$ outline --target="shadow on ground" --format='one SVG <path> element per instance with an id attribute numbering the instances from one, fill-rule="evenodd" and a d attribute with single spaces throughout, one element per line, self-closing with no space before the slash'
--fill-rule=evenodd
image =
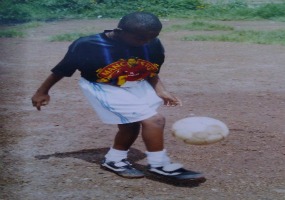
<path id="1" fill-rule="evenodd" d="M 170 180 L 164 177 L 158 176 L 153 174 L 149 172 L 148 171 L 146 166 L 136 163 L 140 160 L 144 159 L 146 157 L 144 153 L 136 149 L 132 148 L 131 148 L 128 155 L 128 160 L 132 163 L 135 168 L 144 172 L 146 178 L 151 180 L 156 181 L 163 183 L 168 184 L 179 187 L 196 187 L 200 185 L 202 183 L 206 181 L 207 180 L 201 179 L 203 180 L 198 180 L 176 181 Z M 38 155 L 34 157 L 39 160 L 46 159 L 48 159 L 52 157 L 61 158 L 74 158 L 83 160 L 87 162 L 94 163 L 100 165 L 102 160 L 103 160 L 105 155 L 109 149 L 110 148 L 100 148 L 96 149 L 85 149 L 77 151 L 57 153 L 45 155 Z"/>

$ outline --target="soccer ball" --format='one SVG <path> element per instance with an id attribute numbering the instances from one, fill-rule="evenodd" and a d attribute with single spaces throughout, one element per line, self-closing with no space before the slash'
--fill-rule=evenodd
<path id="1" fill-rule="evenodd" d="M 172 132 L 175 137 L 182 139 L 185 143 L 189 144 L 198 145 L 203 145 L 215 143 L 220 141 L 227 137 L 229 133 L 229 129 L 228 128 L 222 121 L 215 119 L 207 117 L 190 117 L 182 119 L 181 119 L 175 122 L 172 127 Z"/>

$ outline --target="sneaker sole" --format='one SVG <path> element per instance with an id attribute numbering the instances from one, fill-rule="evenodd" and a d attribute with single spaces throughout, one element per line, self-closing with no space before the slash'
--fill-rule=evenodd
<path id="1" fill-rule="evenodd" d="M 112 170 L 105 166 L 102 166 L 101 164 L 100 168 L 105 170 L 108 171 L 112 172 L 117 175 L 123 177 L 123 178 L 134 179 L 144 178 L 146 176 L 144 175 L 140 175 L 128 174 L 130 175 L 126 174 L 122 174 L 121 172 L 117 172 Z"/>
<path id="2" fill-rule="evenodd" d="M 151 180 L 161 182 L 167 184 L 172 185 L 176 187 L 188 187 L 192 188 L 194 187 L 198 187 L 205 182 L 206 182 L 206 178 L 194 179 L 175 179 L 167 177 L 157 175 L 153 173 L 147 173 L 145 177 Z"/>
<path id="3" fill-rule="evenodd" d="M 201 183 L 206 182 L 206 178 L 202 175 L 194 177 L 179 177 L 169 176 L 157 173 L 152 171 L 147 171 L 149 172 L 157 177 L 161 179 L 166 179 L 170 181 L 189 182 L 187 181 L 193 182 L 197 182 Z"/>

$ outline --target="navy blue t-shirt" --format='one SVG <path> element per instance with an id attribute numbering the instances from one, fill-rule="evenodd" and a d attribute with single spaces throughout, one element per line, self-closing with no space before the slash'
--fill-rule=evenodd
<path id="1" fill-rule="evenodd" d="M 98 82 L 111 84 L 119 86 L 123 85 L 126 81 L 138 81 L 157 75 L 159 72 L 160 68 L 164 61 L 164 49 L 159 39 L 157 38 L 142 46 L 136 47 L 129 46 L 119 41 L 108 38 L 103 32 L 98 34 L 80 38 L 73 42 L 69 47 L 68 51 L 64 57 L 51 71 L 55 74 L 70 77 L 77 70 L 81 71 L 81 76 L 92 82 Z"/>

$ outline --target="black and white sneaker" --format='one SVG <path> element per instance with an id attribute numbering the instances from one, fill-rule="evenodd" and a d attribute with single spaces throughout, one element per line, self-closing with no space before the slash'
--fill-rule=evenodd
<path id="1" fill-rule="evenodd" d="M 157 168 L 151 167 L 149 165 L 149 171 L 157 175 L 159 175 L 169 179 L 176 180 L 191 180 L 204 181 L 206 180 L 203 174 L 201 173 L 188 170 L 184 169 L 182 164 L 176 163 L 172 163 L 161 167 L 155 167 Z"/>
<path id="2" fill-rule="evenodd" d="M 103 160 L 101 167 L 107 170 L 115 173 L 120 176 L 127 178 L 140 178 L 144 177 L 144 174 L 140 171 L 132 167 L 132 165 L 125 159 L 122 160 L 118 162 L 106 162 L 106 160 Z"/>

